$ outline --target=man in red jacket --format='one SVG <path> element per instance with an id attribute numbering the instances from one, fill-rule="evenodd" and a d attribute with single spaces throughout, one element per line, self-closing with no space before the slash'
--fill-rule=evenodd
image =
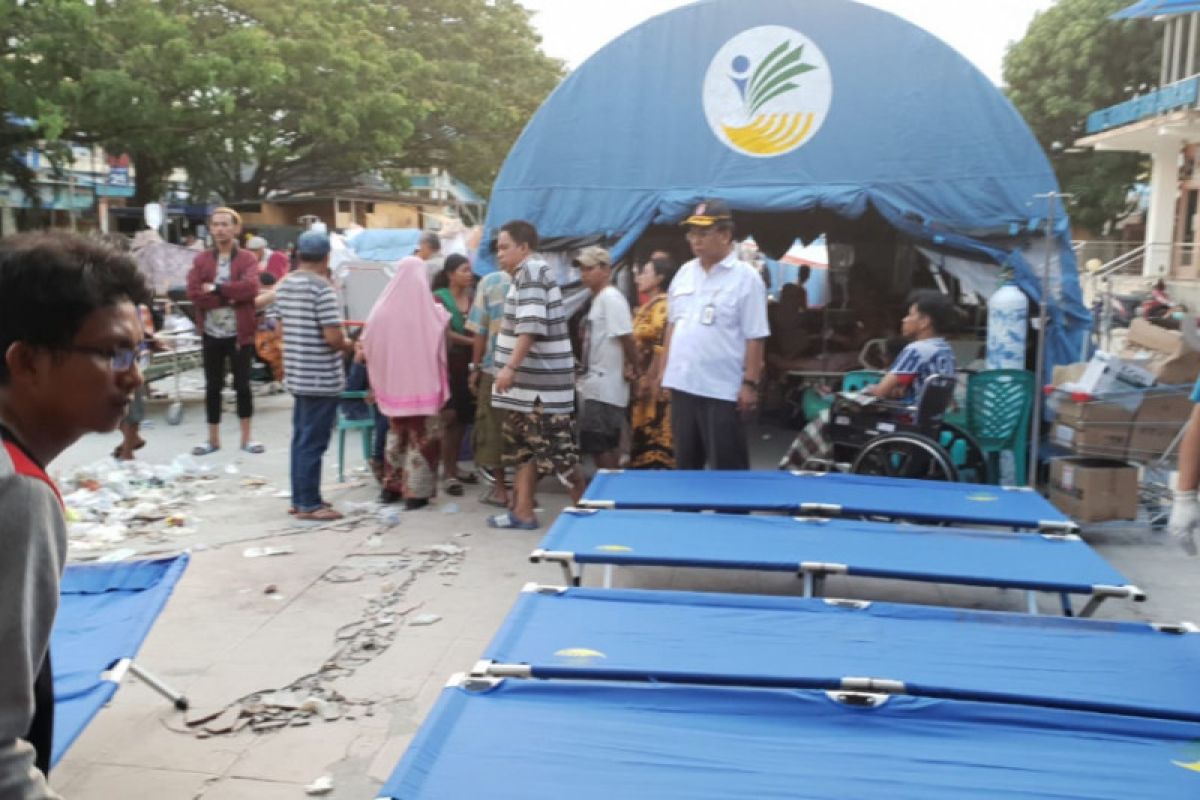
<path id="1" fill-rule="evenodd" d="M 202 356 L 206 385 L 206 414 L 208 426 L 208 441 L 193 448 L 193 455 L 206 455 L 220 449 L 220 416 L 227 361 L 231 363 L 241 431 L 241 450 L 251 453 L 261 453 L 265 448 L 251 439 L 251 420 L 253 408 L 250 380 L 256 325 L 254 301 L 260 289 L 258 260 L 253 253 L 236 246 L 241 224 L 240 215 L 234 210 L 222 207 L 213 211 L 209 219 L 209 229 L 214 241 L 214 247 L 196 255 L 187 279 L 187 292 L 196 312 L 196 325 L 202 336 Z"/>

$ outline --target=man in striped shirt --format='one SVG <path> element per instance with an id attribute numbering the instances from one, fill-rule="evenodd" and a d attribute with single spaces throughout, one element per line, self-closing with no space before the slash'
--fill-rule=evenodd
<path id="1" fill-rule="evenodd" d="M 513 273 L 513 281 L 505 300 L 503 321 L 495 349 L 496 376 L 492 396 L 492 407 L 506 412 L 503 428 L 504 447 L 503 464 L 516 470 L 512 511 L 489 518 L 489 526 L 499 528 L 535 529 L 539 526 L 534 513 L 534 495 L 539 478 L 554 474 L 571 489 L 573 502 L 580 499 L 584 487 L 575 435 L 575 363 L 560 291 L 550 267 L 536 255 L 538 233 L 532 224 L 518 220 L 502 225 L 497 240 L 497 260 L 503 268 Z"/>
<path id="2" fill-rule="evenodd" d="M 343 516 L 323 502 L 320 492 L 322 458 L 329 443 L 340 395 L 345 385 L 343 355 L 353 347 L 344 334 L 337 295 L 329 278 L 330 243 L 327 234 L 308 230 L 297 241 L 298 268 L 277 285 L 275 300 L 275 314 L 282 320 L 284 347 L 285 387 L 294 397 L 293 430 L 290 452 L 292 511 L 299 519 L 327 521 Z"/>

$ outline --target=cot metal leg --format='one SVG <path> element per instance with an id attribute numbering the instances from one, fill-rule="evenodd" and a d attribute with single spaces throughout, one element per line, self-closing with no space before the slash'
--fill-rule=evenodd
<path id="1" fill-rule="evenodd" d="M 189 702 L 186 697 L 146 670 L 140 667 L 136 662 L 130 661 L 128 665 L 129 671 L 151 688 L 171 701 L 177 710 L 184 711 L 189 708 Z"/>
<path id="2" fill-rule="evenodd" d="M 801 574 L 803 585 L 803 596 L 806 598 L 810 598 L 814 596 L 814 583 L 812 573 L 806 571 Z"/>
<path id="3" fill-rule="evenodd" d="M 607 589 L 611 589 L 613 584 L 613 574 L 614 570 L 613 565 L 609 564 L 610 565 L 605 565 L 602 584 L 603 588 Z"/>
<path id="4" fill-rule="evenodd" d="M 1060 599 L 1063 615 L 1067 617 L 1073 617 L 1074 613 L 1070 597 L 1065 591 L 1060 594 Z"/>
<path id="5" fill-rule="evenodd" d="M 1037 615 L 1039 612 L 1036 592 L 1032 590 L 1026 590 L 1026 596 L 1027 612 L 1032 615 Z"/>
<path id="6" fill-rule="evenodd" d="M 1091 617 L 1106 598 L 1104 595 L 1093 594 L 1088 601 L 1080 611 L 1078 616 L 1082 618 Z"/>
<path id="7" fill-rule="evenodd" d="M 812 583 L 813 597 L 820 597 L 824 595 L 824 588 L 826 576 L 824 573 L 817 573 L 813 575 Z"/>

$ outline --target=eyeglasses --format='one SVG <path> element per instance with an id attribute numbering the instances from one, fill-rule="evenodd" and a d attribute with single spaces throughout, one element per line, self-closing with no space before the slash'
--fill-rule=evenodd
<path id="1" fill-rule="evenodd" d="M 136 348 L 125 346 L 110 348 L 105 348 L 83 345 L 70 345 L 61 349 L 71 352 L 76 352 L 91 355 L 108 359 L 110 366 L 114 372 L 123 372 L 132 368 L 137 361 L 138 352 Z"/>

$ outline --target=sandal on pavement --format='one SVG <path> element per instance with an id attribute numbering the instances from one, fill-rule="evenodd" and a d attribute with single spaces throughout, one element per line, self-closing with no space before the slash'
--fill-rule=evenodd
<path id="1" fill-rule="evenodd" d="M 307 512 L 297 512 L 294 517 L 299 520 L 324 521 L 335 521 L 343 518 L 343 514 L 331 508 L 321 508 Z"/>
<path id="2" fill-rule="evenodd" d="M 503 529 L 532 530 L 538 529 L 539 525 L 538 521 L 535 519 L 531 521 L 523 521 L 515 517 L 510 511 L 506 513 L 497 515 L 488 518 L 487 523 L 490 528 Z"/>
<path id="3" fill-rule="evenodd" d="M 298 511 L 294 506 L 288 507 L 288 514 L 293 516 L 297 515 Z M 322 502 L 321 508 L 327 509 L 332 508 L 331 504 L 327 502 Z"/>
<path id="4" fill-rule="evenodd" d="M 458 479 L 462 484 L 469 485 L 475 485 L 479 483 L 480 479 L 474 472 L 468 472 L 457 475 Z"/>
<path id="5" fill-rule="evenodd" d="M 265 447 L 260 443 L 252 441 L 241 446 L 242 451 L 252 454 L 261 454 L 265 452 Z"/>
<path id="6" fill-rule="evenodd" d="M 221 448 L 208 442 L 194 447 L 190 453 L 194 456 L 205 456 L 217 451 Z"/>
<path id="7" fill-rule="evenodd" d="M 445 485 L 445 489 L 448 495 L 455 496 L 462 496 L 464 492 L 463 483 L 457 478 L 451 478 L 446 480 Z"/>

